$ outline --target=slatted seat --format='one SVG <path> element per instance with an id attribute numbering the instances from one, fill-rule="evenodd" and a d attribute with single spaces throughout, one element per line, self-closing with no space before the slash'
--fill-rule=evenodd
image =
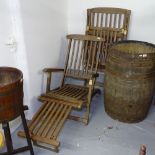
<path id="1" fill-rule="evenodd" d="M 130 10 L 121 8 L 103 7 L 99 7 L 95 8 L 87 9 L 87 19 L 86 34 L 88 35 L 92 35 L 102 37 L 105 39 L 105 44 L 101 49 L 101 55 L 100 57 L 98 71 L 100 72 L 104 72 L 106 59 L 108 54 L 108 50 L 110 45 L 118 41 L 127 39 L 128 33 L 129 24 L 131 12 Z"/>
<path id="2" fill-rule="evenodd" d="M 38 112 L 34 116 L 32 120 L 29 125 L 30 134 L 32 139 L 38 144 L 45 147 L 52 148 L 57 151 L 60 144 L 57 137 L 67 118 L 82 122 L 88 124 L 89 120 L 90 108 L 91 101 L 93 94 L 93 90 L 96 77 L 98 76 L 97 71 L 98 65 L 98 61 L 100 56 L 100 52 L 101 44 L 104 45 L 104 39 L 98 37 L 86 35 L 67 35 L 68 43 L 68 50 L 66 58 L 66 63 L 64 69 L 46 68 L 42 71 L 47 74 L 47 80 L 46 93 L 39 96 L 39 100 L 44 103 Z M 52 90 L 50 87 L 51 83 L 52 73 L 54 72 L 63 72 L 63 76 L 60 87 Z M 69 114 L 73 108 L 78 110 L 82 108 L 86 108 L 84 116 L 73 116 Z M 73 80 L 81 80 L 81 85 L 73 84 L 72 85 L 73 81 L 69 83 L 67 81 L 68 78 Z M 19 135 L 24 137 L 24 132 L 20 132 Z M 89 59 L 86 62 L 86 57 Z"/>
<path id="3" fill-rule="evenodd" d="M 63 86 L 62 87 L 51 91 L 46 94 L 43 94 L 38 98 L 42 101 L 47 100 L 47 97 L 49 101 L 52 98 L 59 99 L 57 98 L 61 99 L 60 98 L 65 101 L 71 100 L 69 104 L 73 106 L 72 107 L 80 109 L 84 103 L 85 104 L 87 102 L 88 90 L 89 92 L 88 88 L 86 88 L 82 86 L 80 86 L 67 84 Z"/>

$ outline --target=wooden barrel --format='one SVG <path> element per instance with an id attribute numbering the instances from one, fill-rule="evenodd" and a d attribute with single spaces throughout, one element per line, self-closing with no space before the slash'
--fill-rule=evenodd
<path id="1" fill-rule="evenodd" d="M 146 117 L 153 98 L 155 87 L 155 45 L 149 43 L 137 41 L 122 41 L 113 45 L 109 50 L 109 54 L 107 58 L 105 74 L 104 99 L 105 111 L 113 118 L 125 122 L 137 122 L 141 121 Z"/>
<path id="2" fill-rule="evenodd" d="M 23 76 L 21 71 L 15 68 L 7 67 L 0 67 L 0 122 L 9 121 L 10 121 L 14 119 L 20 115 L 22 110 L 23 110 Z"/>

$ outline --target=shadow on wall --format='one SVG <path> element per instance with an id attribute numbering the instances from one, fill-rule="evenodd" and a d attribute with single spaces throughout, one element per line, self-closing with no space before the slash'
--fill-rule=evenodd
<path id="1" fill-rule="evenodd" d="M 61 68 L 64 68 L 65 64 L 66 57 L 67 51 L 67 41 L 66 37 L 67 36 L 61 38 L 61 45 L 59 55 L 57 66 Z"/>
<path id="2" fill-rule="evenodd" d="M 62 68 L 62 70 L 65 66 L 65 63 L 67 51 L 67 43 L 66 36 L 61 38 L 61 42 L 60 45 L 61 45 L 59 54 L 58 59 L 56 66 L 57 67 L 52 67 L 51 65 L 51 68 Z M 62 77 L 62 74 L 63 76 L 62 72 L 57 72 L 59 73 L 54 73 L 52 74 L 51 85 L 51 89 L 53 89 L 60 86 Z M 42 72 L 42 69 L 39 74 L 42 74 L 41 87 L 41 93 L 45 93 L 46 89 L 46 82 L 47 76 L 46 74 Z"/>

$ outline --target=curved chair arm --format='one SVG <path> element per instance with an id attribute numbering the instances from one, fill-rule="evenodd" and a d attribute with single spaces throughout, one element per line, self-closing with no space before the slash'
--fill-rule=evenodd
<path id="1" fill-rule="evenodd" d="M 51 79 L 53 71 L 54 72 L 63 72 L 64 70 L 65 69 L 55 68 L 44 68 L 43 71 L 45 73 L 47 73 L 47 80 L 46 89 L 46 93 L 50 91 Z"/>

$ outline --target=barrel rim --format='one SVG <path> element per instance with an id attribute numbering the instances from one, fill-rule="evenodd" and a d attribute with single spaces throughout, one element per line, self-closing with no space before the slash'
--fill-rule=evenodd
<path id="1" fill-rule="evenodd" d="M 136 40 L 122 40 L 117 42 L 116 42 L 112 44 L 111 48 L 120 44 L 127 43 L 136 43 L 143 44 L 147 46 L 151 46 L 151 47 L 155 48 L 155 44 L 144 41 Z"/>
<path id="2" fill-rule="evenodd" d="M 0 68 L 0 72 L 3 71 L 10 71 L 15 72 L 19 74 L 18 78 L 12 82 L 5 85 L 1 85 L 3 86 L 0 85 L 0 90 L 1 89 L 12 85 L 18 82 L 19 81 L 23 80 L 23 75 L 22 71 L 17 68 L 13 67 L 1 66 Z"/>

